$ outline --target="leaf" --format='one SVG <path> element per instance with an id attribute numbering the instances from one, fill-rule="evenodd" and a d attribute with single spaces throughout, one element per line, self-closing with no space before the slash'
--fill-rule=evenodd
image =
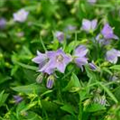
<path id="1" fill-rule="evenodd" d="M 111 98 L 115 103 L 118 103 L 118 101 L 111 91 L 105 86 L 100 82 L 97 83 L 104 89 L 104 90 Z"/>
<path id="2" fill-rule="evenodd" d="M 113 66 L 109 68 L 111 69 L 120 71 L 120 65 L 113 65 Z"/>
<path id="3" fill-rule="evenodd" d="M 73 115 L 74 117 L 75 115 L 75 113 L 74 115 L 75 111 L 73 107 L 73 106 L 66 104 L 64 106 L 60 107 L 61 109 Z"/>
<path id="4" fill-rule="evenodd" d="M 81 87 L 80 81 L 79 80 L 77 76 L 75 76 L 77 75 L 73 73 L 71 79 L 75 80 L 74 81 L 74 86 L 77 87 Z"/>
<path id="5" fill-rule="evenodd" d="M 34 70 L 36 71 L 37 69 L 37 67 L 25 64 L 21 63 L 16 61 L 15 63 L 20 66 L 27 69 Z"/>
<path id="6" fill-rule="evenodd" d="M 58 105 L 55 103 L 50 101 L 42 100 L 41 99 L 42 109 L 44 109 L 49 112 L 54 112 L 58 109 Z"/>
<path id="7" fill-rule="evenodd" d="M 119 86 L 114 90 L 114 94 L 118 101 L 120 101 L 120 86 Z"/>
<path id="8" fill-rule="evenodd" d="M 37 93 L 41 93 L 46 90 L 44 87 L 34 84 L 29 84 L 31 85 L 25 85 L 27 86 L 23 85 L 25 86 L 13 87 L 11 88 L 12 90 L 23 93 L 29 95 L 27 94 Z"/>
<path id="9" fill-rule="evenodd" d="M 5 102 L 8 97 L 8 94 L 4 93 L 4 92 L 3 90 L 0 94 L 0 108 L 3 104 L 4 105 Z"/>
<path id="10" fill-rule="evenodd" d="M 85 112 L 94 112 L 103 110 L 107 109 L 102 105 L 97 103 L 93 103 L 91 104 L 90 104 L 84 108 Z"/>
<path id="11" fill-rule="evenodd" d="M 29 111 L 28 113 L 27 111 L 27 116 L 24 117 L 28 120 L 44 120 L 40 117 L 42 116 L 40 116 L 34 112 L 33 111 Z"/>

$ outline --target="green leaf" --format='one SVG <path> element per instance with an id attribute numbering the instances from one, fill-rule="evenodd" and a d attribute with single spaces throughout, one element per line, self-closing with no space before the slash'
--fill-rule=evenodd
<path id="1" fill-rule="evenodd" d="M 8 97 L 8 94 L 4 93 L 4 92 L 3 90 L 0 94 L 0 108 L 3 104 L 4 105 L 5 102 Z"/>
<path id="2" fill-rule="evenodd" d="M 34 93 L 41 93 L 46 90 L 45 88 L 39 85 L 33 84 L 28 85 L 24 86 L 26 85 L 22 86 L 21 86 L 10 88 L 13 90 L 18 92 L 23 93 L 28 95 Z"/>
<path id="3" fill-rule="evenodd" d="M 120 65 L 113 65 L 113 66 L 109 68 L 111 69 L 120 71 Z"/>
<path id="4" fill-rule="evenodd" d="M 85 112 L 94 112 L 104 110 L 106 109 L 104 106 L 97 103 L 93 103 L 91 104 L 90 104 L 84 108 Z"/>
<path id="5" fill-rule="evenodd" d="M 49 112 L 54 112 L 58 109 L 58 105 L 55 103 L 51 101 L 41 100 L 42 108 L 43 109 L 44 109 Z"/>
<path id="6" fill-rule="evenodd" d="M 111 91 L 104 85 L 102 83 L 98 82 L 98 83 L 104 90 L 111 98 L 115 103 L 118 103 L 118 101 Z"/>
<path id="7" fill-rule="evenodd" d="M 37 67 L 29 65 L 22 63 L 16 61 L 15 63 L 20 66 L 27 69 L 34 70 L 36 71 L 37 69 Z"/>
<path id="8" fill-rule="evenodd" d="M 74 115 L 75 111 L 73 107 L 74 106 L 72 106 L 68 104 L 63 105 L 65 106 L 60 107 L 61 109 L 69 113 L 74 116 L 75 116 L 75 113 Z"/>
<path id="9" fill-rule="evenodd" d="M 79 80 L 77 76 L 75 75 L 77 74 L 72 73 L 72 75 L 71 79 L 73 79 L 74 83 L 75 88 L 76 87 L 80 87 L 81 89 L 81 85 Z"/>
<path id="10" fill-rule="evenodd" d="M 27 111 L 27 116 L 24 117 L 28 120 L 44 120 L 40 117 L 42 116 L 40 116 L 34 112 L 33 111 L 29 111 L 28 113 Z"/>

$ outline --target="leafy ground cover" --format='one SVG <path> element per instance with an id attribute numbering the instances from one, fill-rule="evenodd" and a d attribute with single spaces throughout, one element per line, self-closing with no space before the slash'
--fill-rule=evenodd
<path id="1" fill-rule="evenodd" d="M 120 59 L 119 61 L 120 53 L 120 37 L 119 33 L 120 29 L 120 0 L 0 0 L 0 120 L 119 120 L 120 118 Z"/>

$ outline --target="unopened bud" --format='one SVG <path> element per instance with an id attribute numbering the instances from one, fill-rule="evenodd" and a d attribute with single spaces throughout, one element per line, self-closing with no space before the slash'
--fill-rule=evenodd
<path id="1" fill-rule="evenodd" d="M 42 73 L 38 75 L 36 79 L 36 81 L 38 84 L 42 83 L 44 76 L 44 74 Z"/>
<path id="2" fill-rule="evenodd" d="M 55 78 L 54 77 L 53 75 L 50 75 L 47 80 L 47 81 L 46 87 L 49 89 L 51 89 L 53 87 Z"/>

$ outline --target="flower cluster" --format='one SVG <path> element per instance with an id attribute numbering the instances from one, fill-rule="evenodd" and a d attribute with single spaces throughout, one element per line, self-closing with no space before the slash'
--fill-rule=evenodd
<path id="1" fill-rule="evenodd" d="M 65 71 L 66 66 L 71 62 L 74 61 L 75 64 L 76 62 L 77 66 L 79 66 L 82 70 L 83 68 L 81 67 L 89 62 L 87 62 L 88 58 L 87 60 L 86 55 L 88 51 L 88 49 L 83 45 L 79 45 L 81 46 L 78 46 L 75 50 L 74 54 L 72 56 L 70 55 L 65 54 L 63 50 L 61 49 L 56 50 L 58 51 L 48 51 L 44 54 L 39 52 L 38 50 L 37 53 L 37 57 L 33 58 L 32 61 L 38 64 L 39 64 L 39 71 L 45 73 L 49 74 L 49 75 L 53 73 L 56 69 L 57 70 L 62 73 L 66 72 Z"/>
<path id="2" fill-rule="evenodd" d="M 42 76 L 47 73 L 49 76 L 47 80 L 47 88 L 52 88 L 54 83 L 54 76 L 55 71 L 60 71 L 58 72 L 64 73 L 66 68 L 69 63 L 75 63 L 83 72 L 83 66 L 87 64 L 88 64 L 89 68 L 94 71 L 99 70 L 96 68 L 98 68 L 96 64 L 93 61 L 89 63 L 88 61 L 88 57 L 87 56 L 88 50 L 85 45 L 78 45 L 75 49 L 75 51 L 73 48 L 73 54 L 68 54 L 64 52 L 62 48 L 59 49 L 55 51 L 47 51 L 44 53 L 40 53 L 42 52 L 37 51 L 37 56 L 31 60 L 39 65 L 39 70 L 37 71 L 41 72 Z M 103 27 L 103 28 L 96 38 L 96 42 L 102 46 L 105 45 L 109 44 L 112 39 L 120 39 L 114 34 L 113 30 L 107 22 Z M 83 19 L 82 24 L 82 25 L 81 29 L 87 33 L 93 35 L 93 32 L 96 30 L 97 26 L 97 20 L 95 19 L 91 20 Z M 119 56 L 120 58 L 120 51 L 113 48 L 110 50 L 106 51 L 105 56 L 104 58 L 109 62 L 115 64 L 117 63 L 118 59 Z M 64 37 L 64 33 L 60 31 L 56 31 L 58 32 L 55 32 L 55 36 L 60 43 L 64 43 L 62 42 L 66 39 Z M 40 74 L 40 79 L 38 79 L 36 80 L 42 82 L 43 76 L 42 78 Z"/>
<path id="3" fill-rule="evenodd" d="M 103 45 L 107 45 L 110 44 L 111 40 L 117 40 L 119 39 L 117 35 L 115 35 L 111 26 L 107 23 L 103 26 L 103 28 L 100 33 L 96 36 L 96 40 L 99 44 L 103 46 Z M 83 19 L 82 24 L 82 30 L 87 31 L 85 32 L 90 33 L 92 32 L 96 29 L 97 25 L 97 20 L 95 19 L 91 21 L 86 19 Z M 107 51 L 105 57 L 105 59 L 111 63 L 116 64 L 118 60 L 118 57 L 120 57 L 120 51 L 113 48 L 112 49 Z M 92 65 L 94 64 L 90 64 L 90 67 L 96 67 Z"/>

